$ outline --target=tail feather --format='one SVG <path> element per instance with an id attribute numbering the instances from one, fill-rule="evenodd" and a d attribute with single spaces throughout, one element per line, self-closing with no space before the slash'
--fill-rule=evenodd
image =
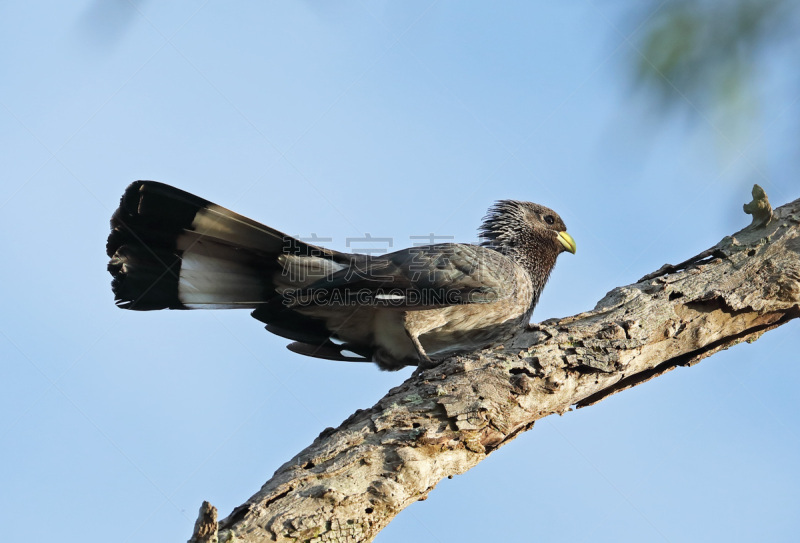
<path id="1" fill-rule="evenodd" d="M 127 188 L 111 221 L 111 230 L 106 249 L 110 260 L 108 268 L 113 277 L 112 287 L 118 306 L 136 310 L 214 308 L 254 308 L 276 296 L 273 278 L 280 269 L 278 258 L 283 254 L 329 256 L 329 251 L 303 243 L 278 231 L 191 194 L 167 185 L 151 181 L 136 181 Z"/>
<path id="2" fill-rule="evenodd" d="M 178 296 L 184 306 L 188 308 L 218 309 L 237 308 L 253 308 L 275 296 L 271 277 L 276 270 L 277 260 L 268 254 L 251 252 L 212 240 L 199 239 L 182 252 L 178 289 Z"/>
<path id="3" fill-rule="evenodd" d="M 177 297 L 180 267 L 180 258 L 175 253 L 156 246 L 149 247 L 143 245 L 125 244 L 115 249 L 108 264 L 108 270 L 113 276 L 112 289 L 118 306 L 127 309 L 148 310 L 169 308 L 174 309 L 182 308 L 182 304 Z"/>

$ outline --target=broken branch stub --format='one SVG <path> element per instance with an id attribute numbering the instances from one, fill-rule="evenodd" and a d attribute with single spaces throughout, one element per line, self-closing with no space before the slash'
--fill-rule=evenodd
<path id="1" fill-rule="evenodd" d="M 752 219 L 751 226 L 762 227 L 768 225 L 773 217 L 773 211 L 765 191 L 756 183 L 752 190 L 753 199 L 750 203 L 744 204 L 743 208 L 746 213 L 752 215 Z"/>

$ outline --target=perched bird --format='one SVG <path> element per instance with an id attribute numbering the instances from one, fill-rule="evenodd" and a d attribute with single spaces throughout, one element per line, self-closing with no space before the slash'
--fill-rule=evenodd
<path id="1" fill-rule="evenodd" d="M 411 364 L 429 367 L 450 354 L 472 351 L 511 338 L 527 324 L 560 252 L 574 252 L 576 247 L 561 218 L 549 208 L 529 202 L 500 200 L 490 209 L 480 229 L 481 245 L 443 243 L 409 248 L 379 256 L 343 253 L 311 245 L 174 187 L 153 181 L 136 181 L 127 188 L 113 217 L 107 247 L 113 291 L 118 307 L 134 310 L 247 308 L 270 332 L 294 341 L 287 348 L 299 354 L 332 360 L 375 361 L 382 370 L 396 370 Z"/>

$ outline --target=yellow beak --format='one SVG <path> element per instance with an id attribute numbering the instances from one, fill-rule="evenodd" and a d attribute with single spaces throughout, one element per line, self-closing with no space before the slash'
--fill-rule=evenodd
<path id="1" fill-rule="evenodd" d="M 576 249 L 576 244 L 573 238 L 565 231 L 560 231 L 557 236 L 560 243 L 564 246 L 565 250 L 575 255 Z"/>

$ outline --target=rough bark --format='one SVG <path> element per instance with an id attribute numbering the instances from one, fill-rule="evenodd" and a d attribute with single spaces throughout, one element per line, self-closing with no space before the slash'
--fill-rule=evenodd
<path id="1" fill-rule="evenodd" d="M 545 416 L 587 406 L 678 367 L 693 365 L 709 355 L 743 341 L 752 342 L 767 331 L 800 316 L 800 199 L 772 212 L 765 195 L 754 190 L 754 201 L 744 206 L 754 223 L 703 253 L 676 266 L 665 266 L 634 284 L 611 290 L 590 312 L 534 325 L 511 343 L 468 356 L 455 357 L 430 370 L 418 372 L 369 409 L 357 411 L 338 427 L 325 429 L 311 445 L 281 467 L 260 491 L 218 524 L 220 541 L 368 542 L 405 507 L 426 497 L 442 478 L 465 472 Z"/>
<path id="2" fill-rule="evenodd" d="M 201 506 L 198 518 L 195 524 L 192 537 L 187 543 L 218 543 L 217 522 L 217 509 L 208 502 L 204 501 Z"/>

